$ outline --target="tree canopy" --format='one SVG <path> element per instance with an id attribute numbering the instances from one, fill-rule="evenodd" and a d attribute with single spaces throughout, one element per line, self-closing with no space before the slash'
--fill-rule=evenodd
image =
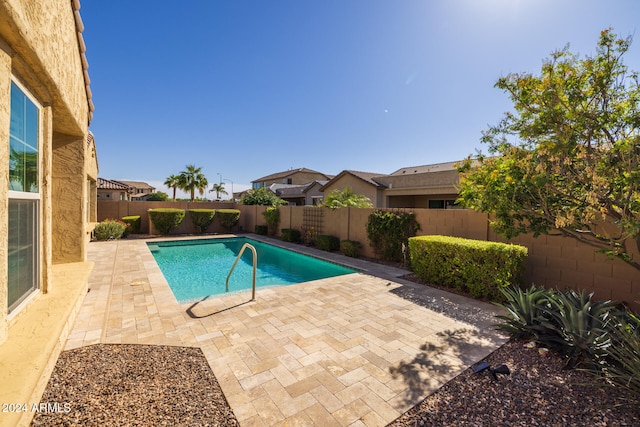
<path id="1" fill-rule="evenodd" d="M 202 172 L 202 168 L 191 165 L 187 165 L 185 171 L 180 172 L 178 189 L 179 188 L 190 193 L 190 199 L 192 203 L 195 199 L 195 190 L 197 189 L 200 195 L 204 195 L 205 190 L 208 186 L 208 181 Z"/>
<path id="2" fill-rule="evenodd" d="M 283 205 L 288 203 L 281 199 L 274 193 L 266 187 L 261 187 L 261 188 L 249 190 L 242 198 L 240 202 L 246 205 L 278 206 Z"/>
<path id="3" fill-rule="evenodd" d="M 354 193 L 350 187 L 345 187 L 343 190 L 335 189 L 328 193 L 322 205 L 324 207 L 335 209 L 343 207 L 370 208 L 372 206 L 371 200 L 366 196 Z"/>
<path id="4" fill-rule="evenodd" d="M 509 238 L 521 233 L 546 234 L 558 232 L 585 242 L 609 255 L 618 257 L 640 270 L 640 260 L 633 258 L 634 247 L 640 246 L 640 88 L 637 72 L 628 69 L 621 60 L 631 44 L 631 37 L 621 38 L 608 29 L 601 32 L 595 55 L 581 58 L 571 53 L 567 47 L 554 53 L 544 61 L 540 75 L 524 73 L 509 75 L 498 80 L 495 86 L 508 94 L 513 103 L 514 111 L 506 113 L 500 122 L 483 133 L 482 141 L 489 145 L 490 156 L 469 156 L 459 167 L 461 178 L 459 203 L 466 207 L 493 214 L 492 225 L 497 232 Z"/>

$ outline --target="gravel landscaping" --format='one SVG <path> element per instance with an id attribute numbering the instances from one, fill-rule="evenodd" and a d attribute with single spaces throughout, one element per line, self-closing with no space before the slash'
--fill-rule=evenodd
<path id="1" fill-rule="evenodd" d="M 36 426 L 88 426 L 107 425 L 148 426 L 238 426 L 237 422 L 202 352 L 196 348 L 136 345 L 110 345 L 101 344 L 62 352 L 42 399 L 43 403 L 56 403 L 70 411 L 37 414 L 32 423 Z M 489 371 L 475 373 L 468 369 L 396 420 L 390 426 L 579 426 L 640 426 L 640 408 L 627 392 L 601 387 L 590 373 L 577 370 L 563 371 L 564 361 L 553 354 L 542 356 L 537 348 L 525 348 L 521 341 L 510 341 L 485 359 L 493 367 L 504 364 L 510 369 L 510 375 L 499 375 L 495 380 Z"/>

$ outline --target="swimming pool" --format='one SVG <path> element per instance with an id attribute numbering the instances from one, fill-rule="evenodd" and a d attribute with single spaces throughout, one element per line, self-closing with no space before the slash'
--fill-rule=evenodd
<path id="1" fill-rule="evenodd" d="M 181 303 L 197 300 L 206 296 L 226 293 L 225 282 L 228 274 L 243 244 L 248 243 L 255 247 L 258 259 L 256 277 L 256 287 L 275 286 L 294 284 L 357 272 L 346 267 L 247 238 L 219 238 L 215 239 L 181 240 L 177 241 L 151 242 L 147 244 L 175 297 Z M 229 292 L 251 289 L 252 279 L 252 254 L 250 250 L 245 250 L 241 259 L 236 266 L 229 280 Z"/>

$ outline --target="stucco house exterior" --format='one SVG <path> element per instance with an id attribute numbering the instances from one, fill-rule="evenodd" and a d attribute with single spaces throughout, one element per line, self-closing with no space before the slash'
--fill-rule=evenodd
<path id="1" fill-rule="evenodd" d="M 96 216 L 97 175 L 98 171 L 94 136 L 87 130 L 94 110 L 92 100 L 78 0 L 50 0 L 46 1 L 0 0 L 0 142 L 0 230 L 0 306 L 0 402 L 33 404 L 39 401 L 87 289 L 87 280 L 93 264 L 86 261 L 87 246 Z M 27 424 L 33 413 L 1 413 L 5 425 Z"/>
<path id="2" fill-rule="evenodd" d="M 97 199 L 104 201 L 145 201 L 150 194 L 156 191 L 155 187 L 153 187 L 145 182 L 114 180 L 110 180 L 98 177 L 97 188 Z"/>
<path id="3" fill-rule="evenodd" d="M 289 205 L 296 206 L 308 206 L 317 205 L 322 201 L 324 196 L 321 189 L 329 180 L 316 180 L 308 183 L 299 185 L 279 184 L 273 184 L 268 188 L 272 191 L 280 198 L 288 202 Z"/>
<path id="4" fill-rule="evenodd" d="M 402 168 L 388 175 L 377 173 L 344 170 L 322 187 L 322 191 L 325 195 L 334 190 L 343 190 L 349 186 L 354 193 L 366 196 L 371 200 L 373 207 L 382 208 L 421 208 L 444 209 L 456 208 L 455 201 L 457 197 L 457 187 L 459 183 L 459 175 L 455 167 L 455 162 L 442 163 Z"/>

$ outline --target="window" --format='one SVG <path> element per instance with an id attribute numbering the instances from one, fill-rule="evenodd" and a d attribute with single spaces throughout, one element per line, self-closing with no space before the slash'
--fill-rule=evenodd
<path id="1" fill-rule="evenodd" d="M 11 101 L 9 143 L 10 152 L 9 161 L 8 277 L 8 308 L 9 314 L 32 293 L 39 288 L 39 212 L 40 208 L 39 169 L 39 107 L 21 86 L 12 81 L 11 86 Z"/>

